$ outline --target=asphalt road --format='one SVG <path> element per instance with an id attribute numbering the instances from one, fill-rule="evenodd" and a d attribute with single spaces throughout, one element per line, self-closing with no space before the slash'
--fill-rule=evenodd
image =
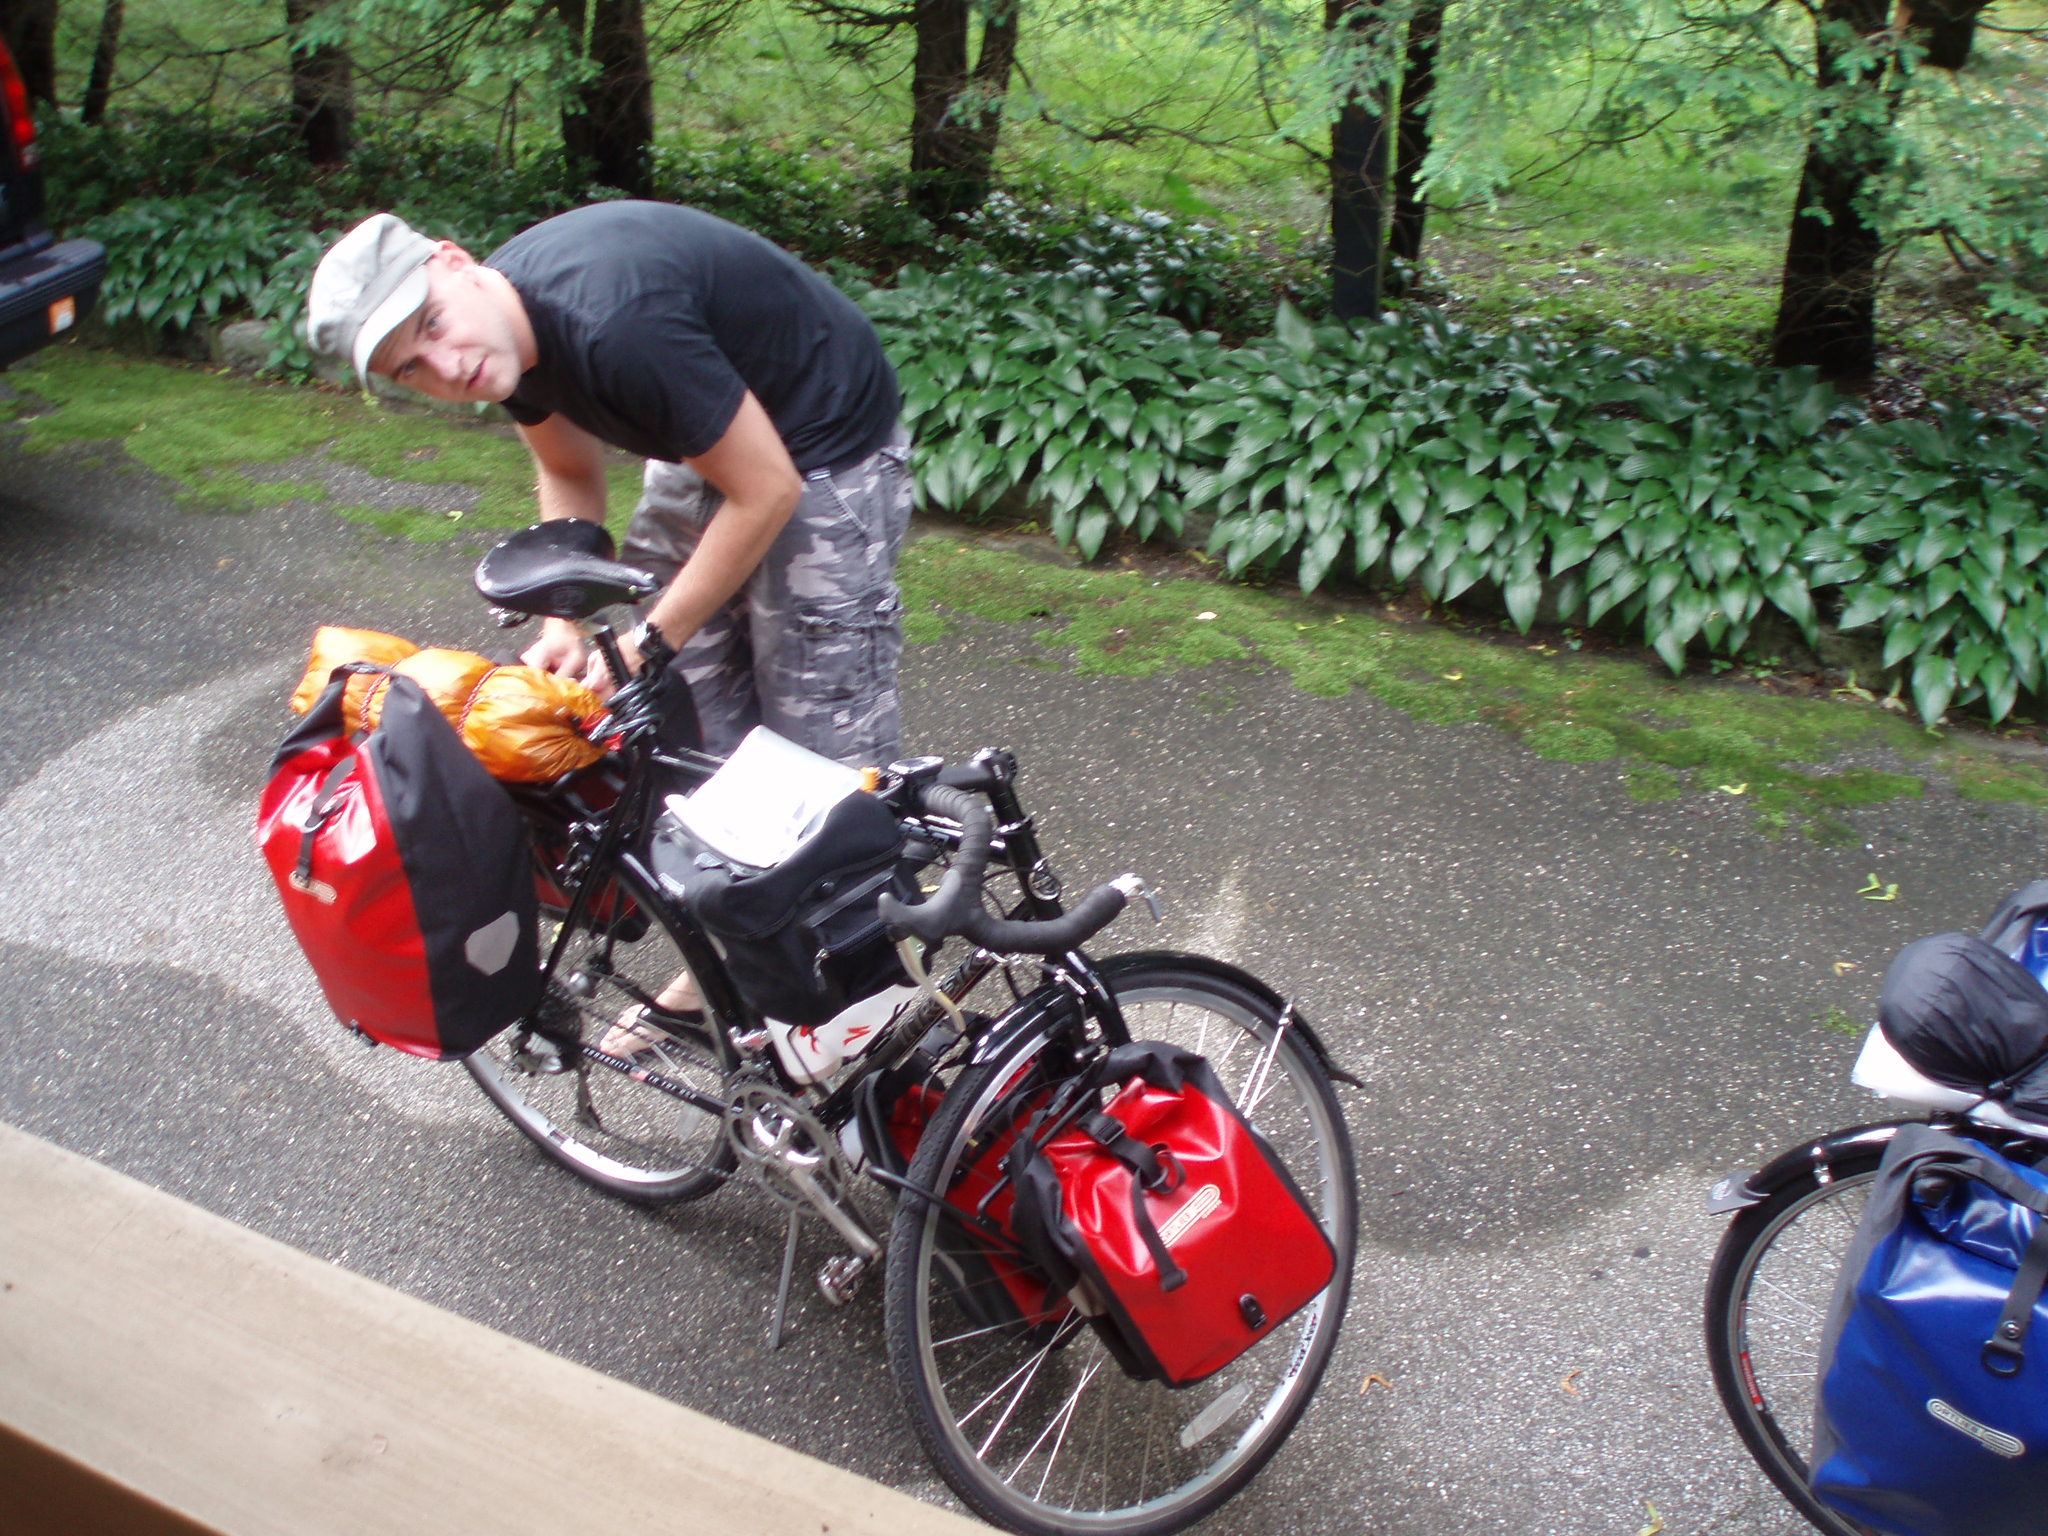
<path id="1" fill-rule="evenodd" d="M 906 711 L 912 747 L 957 754 L 991 743 L 1019 751 L 1027 799 L 1070 883 L 1137 868 L 1166 893 L 1165 930 L 1128 915 L 1103 947 L 1198 947 L 1243 963 L 1294 995 L 1366 1087 L 1349 1095 L 1365 1222 L 1351 1315 L 1318 1403 L 1279 1460 L 1209 1528 L 1242 1532 L 1637 1536 L 1658 1512 L 1666 1536 L 1788 1536 L 1804 1528 L 1749 1467 L 1713 1400 L 1697 1340 L 1698 1296 L 1718 1227 L 1700 1208 L 1712 1176 L 1876 1108 L 1845 1082 L 1856 1041 L 1816 1021 L 1830 1007 L 1867 1015 L 1888 956 L 1908 937 L 1977 922 L 2001 894 L 2041 872 L 2041 823 L 2028 813 L 1933 796 L 1854 814 L 1862 847 L 1760 837 L 1737 796 L 1633 803 L 1615 765 L 1546 763 L 1485 728 L 1425 726 L 1367 699 L 1315 700 L 1261 669 L 1219 669 L 1149 681 L 1083 678 L 1033 665 L 1023 632 L 986 626 L 908 654 Z M 836 1315 L 808 1295 L 782 1352 L 763 1349 L 781 1231 L 773 1210 L 738 1188 L 683 1211 L 650 1212 L 607 1201 L 539 1160 L 458 1071 L 362 1049 L 332 1024 L 284 928 L 248 835 L 253 802 L 314 624 L 347 621 L 455 646 L 497 642 L 466 582 L 474 547 L 405 545 L 303 505 L 231 516 L 182 511 L 161 484 L 79 454 L 28 456 L 0 438 L 0 892 L 0 1117 L 310 1252 L 750 1429 L 926 1496 L 941 1497 L 888 1385 L 876 1292 Z M 1855 896 L 1873 868 L 1901 889 L 1890 904 Z M 547 1428 L 507 1456 L 547 1456 Z"/>

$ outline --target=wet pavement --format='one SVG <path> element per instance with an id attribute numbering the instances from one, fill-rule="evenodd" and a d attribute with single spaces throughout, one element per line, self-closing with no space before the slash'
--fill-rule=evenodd
<path id="1" fill-rule="evenodd" d="M 1318 700 L 1262 668 L 1214 668 L 1142 681 L 1048 669 L 1024 628 L 971 624 L 905 658 L 907 736 L 918 751 L 1013 747 L 1048 846 L 1071 884 L 1135 868 L 1165 893 L 1165 928 L 1128 914 L 1098 946 L 1199 948 L 1247 966 L 1296 998 L 1364 1088 L 1347 1092 L 1361 1183 L 1363 1230 L 1351 1315 L 1317 1405 L 1278 1460 L 1207 1528 L 1243 1532 L 1634 1536 L 1660 1516 L 1665 1536 L 1788 1536 L 1805 1528 L 1750 1468 L 1712 1396 L 1698 1342 L 1699 1294 L 1719 1226 L 1701 1212 L 1710 1179 L 1816 1130 L 1882 1113 L 1845 1081 L 1857 1040 L 1828 1022 L 1867 1017 L 1888 956 L 1911 936 L 1978 923 L 2001 894 L 2043 871 L 2039 818 L 1942 794 L 1848 813 L 1860 843 L 1764 838 L 1737 796 L 1631 801 L 1618 765 L 1547 762 L 1485 727 L 1425 725 L 1362 696 Z M 288 936 L 249 838 L 250 813 L 314 624 L 336 620 L 479 649 L 502 643 L 467 584 L 476 547 L 407 545 L 305 505 L 233 515 L 182 511 L 163 484 L 75 451 L 32 456 L 0 441 L 0 649 L 9 667 L 0 731 L 1 1118 L 318 1255 L 778 1440 L 929 1497 L 942 1497 L 888 1384 L 876 1288 L 839 1314 L 806 1296 L 784 1351 L 762 1347 L 781 1238 L 777 1212 L 739 1188 L 685 1210 L 650 1212 L 610 1202 L 540 1161 L 459 1072 L 361 1048 L 333 1024 Z M 1900 889 L 1892 903 L 1857 896 L 1872 870 Z"/>

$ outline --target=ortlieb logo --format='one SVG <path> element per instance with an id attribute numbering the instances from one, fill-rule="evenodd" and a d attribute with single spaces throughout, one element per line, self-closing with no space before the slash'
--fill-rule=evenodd
<path id="1" fill-rule="evenodd" d="M 1211 1183 L 1197 1190 L 1192 1197 L 1160 1226 L 1161 1245 L 1170 1247 L 1198 1222 L 1215 1211 L 1220 1206 L 1221 1198 L 1219 1187 Z"/>
<path id="2" fill-rule="evenodd" d="M 1928 1400 L 1926 1409 L 1934 1418 L 1972 1438 L 1992 1454 L 2009 1459 L 2017 1459 L 2025 1455 L 2025 1445 L 2016 1437 L 1978 1422 L 1938 1398 Z"/>

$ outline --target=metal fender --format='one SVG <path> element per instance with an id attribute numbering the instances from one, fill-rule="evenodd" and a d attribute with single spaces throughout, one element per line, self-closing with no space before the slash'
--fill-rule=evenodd
<path id="1" fill-rule="evenodd" d="M 1203 955 L 1165 951 L 1137 951 L 1110 956 L 1095 963 L 1096 971 L 1107 983 L 1141 970 L 1167 967 L 1203 973 L 1230 983 L 1259 998 L 1277 1013 L 1288 1012 L 1289 1026 L 1307 1045 L 1321 1067 L 1335 1080 L 1362 1089 L 1365 1084 L 1336 1065 L 1325 1043 L 1312 1023 L 1267 983 L 1236 965 Z M 1023 1038 L 1048 1033 L 1079 1004 L 1075 992 L 1055 980 L 1039 987 L 1008 1010 L 983 1039 L 973 1056 L 977 1063 L 988 1060 Z"/>
<path id="2" fill-rule="evenodd" d="M 1731 1172 L 1715 1182 L 1707 1198 L 1707 1210 L 1710 1215 L 1726 1214 L 1761 1202 L 1796 1180 L 1831 1171 L 1835 1163 L 1851 1153 L 1881 1152 L 1903 1125 L 1926 1122 L 1907 1120 L 1868 1124 L 1839 1130 L 1786 1150 L 1755 1173 Z"/>

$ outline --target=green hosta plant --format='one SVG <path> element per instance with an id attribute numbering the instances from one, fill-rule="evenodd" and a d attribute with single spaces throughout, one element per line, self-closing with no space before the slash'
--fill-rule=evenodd
<path id="1" fill-rule="evenodd" d="M 253 312 L 279 261 L 291 247 L 301 226 L 251 193 L 221 199 L 208 196 L 133 201 L 86 223 L 80 232 L 105 243 L 110 265 L 100 299 L 103 316 L 110 321 L 137 320 L 148 326 L 183 329 L 198 321 Z"/>
<path id="2" fill-rule="evenodd" d="M 1680 671 L 1690 648 L 1740 657 L 1760 616 L 1774 611 L 1813 639 L 1821 622 L 1881 626 L 1887 664 L 1903 668 L 1917 709 L 1931 723 L 1953 704 L 1979 704 L 1996 720 L 2048 680 L 2048 591 L 2034 569 L 2048 546 L 2048 452 L 2004 423 L 1960 414 L 1940 423 L 1877 423 L 1811 375 L 1758 370 L 1708 353 L 1649 360 L 1526 333 L 1479 335 L 1418 309 L 1363 327 L 1313 326 L 1283 306 L 1273 335 L 1234 349 L 1070 277 L 1018 278 L 986 269 L 935 276 L 919 272 L 863 298 L 901 366 L 926 501 L 972 514 L 1015 492 L 1044 506 L 1056 535 L 1092 558 L 1112 527 L 1180 532 L 1191 512 L 1211 518 L 1210 546 L 1232 573 L 1289 563 L 1306 589 L 1338 570 L 1418 586 L 1441 601 L 1488 587 L 1523 630 L 1546 602 L 1558 616 L 1624 624 Z"/>

